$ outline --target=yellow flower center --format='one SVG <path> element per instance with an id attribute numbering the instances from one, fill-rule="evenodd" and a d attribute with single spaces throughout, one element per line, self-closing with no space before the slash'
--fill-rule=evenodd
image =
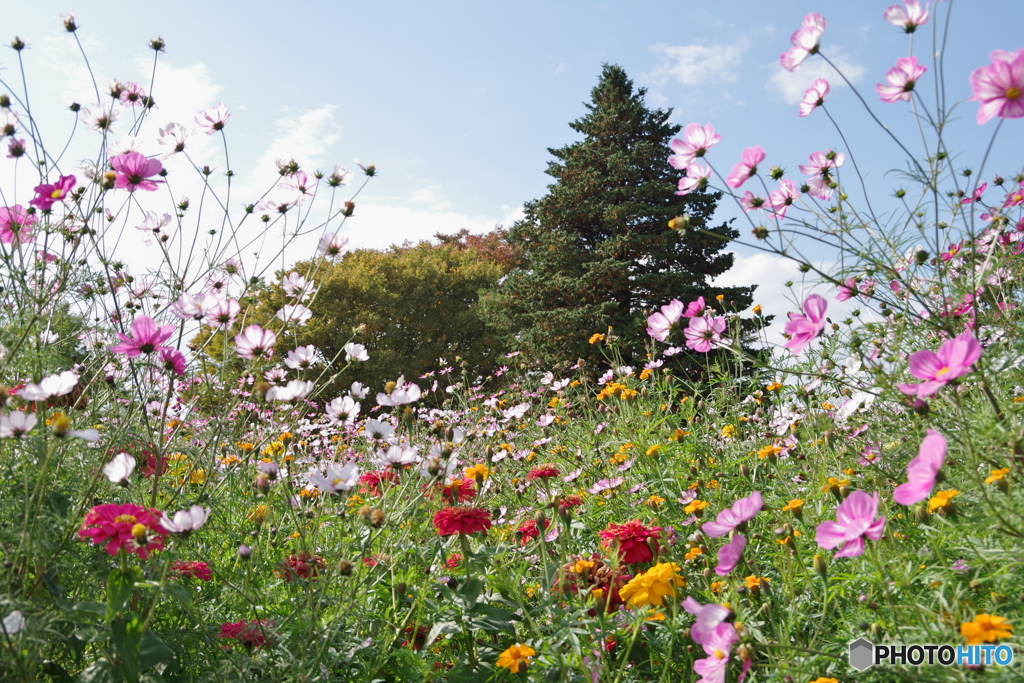
<path id="1" fill-rule="evenodd" d="M 51 193 L 50 198 L 54 199 L 58 199 L 62 197 L 64 192 L 60 189 L 54 189 Z"/>
<path id="2" fill-rule="evenodd" d="M 1014 100 L 1020 98 L 1022 93 L 1021 88 L 1014 86 L 1012 86 L 1006 90 L 1005 96 L 1007 99 Z"/>
<path id="3" fill-rule="evenodd" d="M 715 648 L 714 657 L 718 659 L 722 659 L 726 658 L 726 654 L 720 649 Z"/>
<path id="4" fill-rule="evenodd" d="M 936 372 L 936 377 L 940 377 L 946 374 L 951 370 L 947 367 L 943 367 L 943 368 Z"/>
<path id="5" fill-rule="evenodd" d="M 137 522 L 137 518 L 135 516 L 128 514 L 123 514 L 117 516 L 114 520 L 115 523 L 123 523 L 134 524 Z"/>
<path id="6" fill-rule="evenodd" d="M 136 523 L 132 528 L 131 532 L 132 536 L 136 541 L 141 543 L 145 539 L 147 531 L 147 527 L 140 523 Z"/>

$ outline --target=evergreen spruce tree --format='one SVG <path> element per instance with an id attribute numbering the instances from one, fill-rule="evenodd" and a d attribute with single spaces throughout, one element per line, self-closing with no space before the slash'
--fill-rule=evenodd
<path id="1" fill-rule="evenodd" d="M 711 288 L 708 281 L 730 269 L 734 258 L 721 249 L 739 234 L 728 225 L 709 226 L 720 193 L 698 192 L 684 196 L 675 195 L 680 173 L 668 164 L 669 142 L 681 127 L 668 122 L 672 110 L 648 109 L 644 102 L 645 89 L 636 90 L 622 67 L 606 64 L 585 116 L 569 125 L 585 139 L 550 152 L 555 158 L 545 171 L 556 179 L 543 198 L 525 204 L 525 218 L 512 227 L 508 240 L 523 252 L 525 264 L 509 273 L 500 287 L 484 298 L 490 322 L 507 334 L 509 343 L 543 367 L 553 367 L 580 359 L 600 360 L 600 348 L 587 342 L 591 335 L 612 327 L 625 363 L 642 363 L 649 338 L 645 331 L 647 315 L 672 300 L 692 301 L 701 295 L 714 306 L 716 294 L 724 294 L 728 310 L 743 310 L 751 304 L 753 287 Z M 688 214 L 689 230 L 670 230 L 670 220 Z"/>

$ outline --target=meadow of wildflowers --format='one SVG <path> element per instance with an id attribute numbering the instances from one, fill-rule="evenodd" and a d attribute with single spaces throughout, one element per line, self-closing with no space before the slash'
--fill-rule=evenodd
<path id="1" fill-rule="evenodd" d="M 155 121 L 153 85 L 115 82 L 91 104 L 71 108 L 94 155 L 83 165 L 60 152 L 66 141 L 42 140 L 19 72 L 26 44 L 15 38 L 0 79 L 0 129 L 14 183 L 0 189 L 0 406 L 0 680 L 97 682 L 184 681 L 780 681 L 1002 680 L 1019 677 L 1020 664 L 879 665 L 862 672 L 848 666 L 847 643 L 1014 645 L 1024 608 L 1024 504 L 1015 487 L 1024 458 L 1024 344 L 1021 313 L 1024 183 L 1021 169 L 986 169 L 992 145 L 1013 145 L 1024 110 L 1024 50 L 994 50 L 965 83 L 944 83 L 941 54 L 949 27 L 948 2 L 906 2 L 880 11 L 897 41 L 931 32 L 935 57 L 903 56 L 859 102 L 866 108 L 907 107 L 920 125 L 922 154 L 908 154 L 906 171 L 868 189 L 852 150 L 815 149 L 790 177 L 761 146 L 749 146 L 737 163 L 714 158 L 715 126 L 692 123 L 664 154 L 681 173 L 679 193 L 719 189 L 744 209 L 754 246 L 800 263 L 820 284 L 788 312 L 786 343 L 755 363 L 739 346 L 739 320 L 764 313 L 733 310 L 727 300 L 668 301 L 648 318 L 650 356 L 642 369 L 617 362 L 615 330 L 579 330 L 607 359 L 605 366 L 577 365 L 564 375 L 537 373 L 512 352 L 497 376 L 471 377 L 454 357 L 430 373 L 327 396 L 322 390 L 342 369 L 374 355 L 353 330 L 337 358 L 295 343 L 295 330 L 309 322 L 317 276 L 292 273 L 280 256 L 298 234 L 319 234 L 318 263 L 344 258 L 340 226 L 353 216 L 358 186 L 377 174 L 374 166 L 320 172 L 282 159 L 278 181 L 260 198 L 235 197 L 229 160 L 230 108 L 222 104 L 183 122 Z M 804 17 L 780 63 L 791 70 L 828 55 L 826 18 L 815 12 Z M 942 133 L 953 109 L 946 96 L 993 130 L 989 149 L 948 150 Z M 663 361 L 685 348 L 708 356 L 707 374 L 698 381 L 671 375 Z M 286 301 L 270 325 L 251 322 L 255 285 L 280 288 Z M 817 78 L 793 115 L 831 117 L 828 81 Z M 140 134 L 158 125 L 160 148 L 113 146 L 108 137 L 116 124 Z M 202 196 L 182 198 L 164 162 L 185 158 Z M 821 271 L 800 250 L 816 241 L 841 250 L 836 271 Z M 220 159 L 193 159 L 189 140 L 204 133 L 224 140 Z M 144 233 L 151 261 L 117 250 L 124 232 Z M 860 309 L 841 320 L 828 314 L 831 301 L 856 301 Z M 263 245 L 261 265 L 246 262 L 253 245 Z M 76 41 L 79 27 L 69 15 L 63 29 Z M 879 138 L 906 147 L 882 125 Z M 665 229 L 687 229 L 682 216 Z"/>

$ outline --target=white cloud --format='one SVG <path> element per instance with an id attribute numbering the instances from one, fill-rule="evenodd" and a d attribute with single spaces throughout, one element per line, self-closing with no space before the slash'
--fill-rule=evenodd
<path id="1" fill-rule="evenodd" d="M 766 87 L 778 94 L 779 98 L 789 104 L 798 104 L 814 79 L 825 78 L 833 89 L 847 85 L 831 66 L 822 59 L 812 56 L 794 72 L 789 72 L 776 63 L 775 71 L 769 79 Z M 850 82 L 857 83 L 863 76 L 866 69 L 838 50 L 830 59 Z"/>
<path id="2" fill-rule="evenodd" d="M 278 176 L 276 161 L 295 159 L 310 177 L 317 166 L 322 166 L 329 172 L 333 167 L 333 161 L 328 169 L 325 165 L 329 148 L 342 138 L 341 129 L 335 119 L 333 105 L 326 105 L 301 113 L 285 111 L 285 115 L 274 122 L 278 132 L 257 160 L 253 169 L 256 182 L 265 187 L 274 182 Z"/>
<path id="3" fill-rule="evenodd" d="M 560 62 L 555 69 L 554 74 L 560 74 L 564 73 L 568 71 L 568 65 L 564 62 Z"/>
<path id="4" fill-rule="evenodd" d="M 674 81 L 690 86 L 720 82 L 734 82 L 737 77 L 736 70 L 747 47 L 747 41 L 742 39 L 731 45 L 694 45 L 672 46 L 660 44 L 649 47 L 650 51 L 661 54 L 666 59 L 643 78 L 659 87 L 670 81 Z"/>

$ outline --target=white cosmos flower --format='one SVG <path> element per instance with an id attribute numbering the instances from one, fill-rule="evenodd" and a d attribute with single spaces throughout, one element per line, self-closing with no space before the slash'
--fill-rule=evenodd
<path id="1" fill-rule="evenodd" d="M 378 420 L 369 420 L 364 423 L 363 433 L 368 439 L 387 440 L 393 435 L 395 428 L 389 423 Z"/>
<path id="2" fill-rule="evenodd" d="M 277 312 L 276 317 L 283 322 L 293 322 L 301 326 L 305 324 L 312 316 L 312 311 L 308 308 L 300 304 L 287 304 Z"/>
<path id="3" fill-rule="evenodd" d="M 333 462 L 326 465 L 326 477 L 317 472 L 311 473 L 307 477 L 310 483 L 323 493 L 337 493 L 346 492 L 355 486 L 359 478 L 359 467 L 354 463 L 349 463 L 342 465 Z"/>
<path id="4" fill-rule="evenodd" d="M 304 399 L 313 389 L 314 385 L 312 381 L 293 380 L 283 387 L 273 387 L 266 392 L 266 400 L 271 401 L 291 401 Z"/>
<path id="5" fill-rule="evenodd" d="M 347 360 L 353 360 L 363 362 L 370 360 L 368 354 L 364 345 L 351 342 L 345 345 L 344 350 L 346 354 Z"/>
<path id="6" fill-rule="evenodd" d="M 317 350 L 314 345 L 306 345 L 288 352 L 287 356 L 284 362 L 290 369 L 302 369 L 311 367 L 318 363 Z"/>
<path id="7" fill-rule="evenodd" d="M 133 472 L 136 466 L 136 459 L 128 453 L 122 452 L 114 456 L 112 460 L 103 467 L 103 472 L 109 481 L 120 486 L 127 486 L 129 477 Z"/>
<path id="8" fill-rule="evenodd" d="M 417 452 L 417 448 L 403 448 L 399 446 L 392 446 L 385 451 L 379 451 L 375 454 L 373 459 L 375 464 L 382 468 L 401 468 L 418 463 L 421 459 Z"/>
<path id="9" fill-rule="evenodd" d="M 363 385 L 359 382 L 353 382 L 349 391 L 349 395 L 356 400 L 362 400 L 368 395 L 368 388 Z"/>
<path id="10" fill-rule="evenodd" d="M 34 414 L 30 414 L 15 410 L 6 415 L 0 416 L 0 438 L 6 438 L 10 437 L 19 438 L 32 429 L 37 424 L 37 418 Z"/>
<path id="11" fill-rule="evenodd" d="M 325 406 L 325 412 L 332 422 L 341 422 L 342 424 L 349 425 L 353 424 L 360 411 L 361 405 L 350 396 L 343 396 L 333 400 Z"/>
<path id="12" fill-rule="evenodd" d="M 409 382 L 405 382 L 404 375 L 397 380 L 395 388 L 388 394 L 382 392 L 377 394 L 377 403 L 382 406 L 394 406 L 406 404 L 414 402 L 421 397 L 422 392 L 417 384 Z"/>
<path id="13" fill-rule="evenodd" d="M 293 272 L 282 278 L 280 285 L 288 297 L 294 298 L 301 302 L 308 300 L 317 290 L 313 283 L 298 273 Z"/>
<path id="14" fill-rule="evenodd" d="M 70 370 L 46 377 L 37 384 L 29 383 L 17 393 L 26 401 L 45 401 L 52 397 L 65 395 L 71 392 L 78 382 L 79 376 Z"/>
<path id="15" fill-rule="evenodd" d="M 161 526 L 169 532 L 183 536 L 187 536 L 202 527 L 209 517 L 210 509 L 197 505 L 193 505 L 189 509 L 176 512 L 172 519 L 165 516 L 161 516 L 160 521 Z"/>

